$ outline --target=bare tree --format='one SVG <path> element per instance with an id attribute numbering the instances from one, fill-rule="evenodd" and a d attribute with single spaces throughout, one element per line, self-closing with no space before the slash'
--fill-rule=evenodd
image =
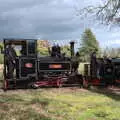
<path id="1" fill-rule="evenodd" d="M 102 1 L 102 4 L 100 4 L 97 6 L 88 6 L 84 8 L 81 10 L 80 10 L 79 14 L 80 12 L 80 15 L 92 14 L 96 16 L 96 18 L 102 21 L 102 23 L 110 24 L 111 23 L 120 23 L 120 0 L 105 0 L 107 1 Z"/>

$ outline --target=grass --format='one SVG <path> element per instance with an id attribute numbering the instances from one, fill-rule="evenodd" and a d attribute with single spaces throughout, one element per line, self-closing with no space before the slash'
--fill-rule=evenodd
<path id="1" fill-rule="evenodd" d="M 95 92 L 77 88 L 58 88 L 60 89 L 52 88 L 47 88 L 49 89 L 42 88 L 44 89 L 32 90 L 18 90 L 5 92 L 1 91 L 0 94 L 0 120 L 120 120 L 120 99 L 114 99 L 114 95 L 112 96 L 108 96 L 108 95 Z M 120 98 L 119 94 L 118 97 Z"/>

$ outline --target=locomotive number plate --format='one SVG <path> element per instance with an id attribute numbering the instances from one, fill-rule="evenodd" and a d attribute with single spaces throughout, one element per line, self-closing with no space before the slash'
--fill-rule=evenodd
<path id="1" fill-rule="evenodd" d="M 54 69 L 58 69 L 62 68 L 62 65 L 60 64 L 50 64 L 49 67 L 50 68 Z"/>

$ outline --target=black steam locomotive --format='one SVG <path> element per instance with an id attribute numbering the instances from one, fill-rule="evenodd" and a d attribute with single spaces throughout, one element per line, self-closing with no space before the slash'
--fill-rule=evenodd
<path id="1" fill-rule="evenodd" d="M 91 60 L 90 64 L 85 64 L 85 73 L 83 79 L 83 86 L 88 87 L 91 85 L 99 86 L 103 85 L 101 86 L 110 86 L 114 85 L 116 86 L 120 85 L 120 58 L 107 58 L 109 57 L 101 58 L 96 58 L 95 52 L 93 52 L 91 56 Z"/>
<path id="2" fill-rule="evenodd" d="M 65 54 L 61 53 L 60 47 L 58 46 L 52 46 L 50 53 L 50 55 L 45 57 L 39 56 L 38 57 L 37 50 L 37 40 L 33 39 L 4 39 L 4 49 L 6 49 L 9 44 L 14 44 L 16 47 L 17 48 L 21 47 L 20 55 L 16 58 L 16 65 L 15 67 L 16 71 L 14 74 L 14 78 L 7 78 L 7 72 L 8 72 L 6 68 L 6 59 L 4 56 L 4 88 L 5 90 L 11 88 L 18 88 L 31 86 L 35 88 L 43 86 L 55 86 L 60 87 L 63 85 L 75 84 L 79 84 L 80 85 L 82 81 L 81 79 L 81 75 L 78 74 L 77 70 L 79 61 L 77 60 L 78 55 L 74 55 L 74 42 L 70 42 L 71 57 L 66 57 Z"/>

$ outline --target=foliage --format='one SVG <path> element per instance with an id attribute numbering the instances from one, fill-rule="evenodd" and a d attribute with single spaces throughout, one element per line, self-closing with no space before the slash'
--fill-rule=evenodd
<path id="1" fill-rule="evenodd" d="M 82 36 L 81 43 L 81 48 L 80 46 L 79 51 L 82 61 L 88 61 L 89 59 L 89 57 L 91 52 L 96 51 L 96 53 L 98 53 L 100 49 L 99 50 L 99 45 L 98 41 L 97 41 L 95 36 L 90 29 L 86 29 Z"/>
<path id="2" fill-rule="evenodd" d="M 104 56 L 113 58 L 120 57 L 120 48 L 114 48 L 106 47 L 103 51 L 102 53 L 103 55 Z"/>
<path id="3" fill-rule="evenodd" d="M 63 45 L 65 46 L 61 46 L 61 52 L 66 54 L 66 56 L 70 56 L 71 54 L 70 50 L 70 46 L 68 45 Z"/>
<path id="4" fill-rule="evenodd" d="M 42 55 L 43 56 L 47 56 L 49 54 L 48 47 L 50 46 L 47 40 L 38 40 L 37 43 L 37 50 L 38 54 Z"/>
<path id="5" fill-rule="evenodd" d="M 3 64 L 4 63 L 4 59 L 3 54 L 0 54 L 0 64 Z"/>
<path id="6" fill-rule="evenodd" d="M 45 56 L 49 55 L 49 50 L 48 49 L 49 47 L 50 51 L 52 46 L 46 41 L 45 42 L 43 41 L 38 41 L 37 45 L 38 49 L 39 50 L 37 50 L 39 54 Z M 65 56 L 70 56 L 70 49 L 69 45 L 64 45 L 59 47 L 61 47 L 61 53 L 65 53 L 67 55 Z"/>
<path id="7" fill-rule="evenodd" d="M 3 44 L 4 43 L 0 42 L 0 49 L 3 49 Z"/>
<path id="8" fill-rule="evenodd" d="M 39 48 L 38 49 L 38 53 L 43 56 L 45 56 L 49 55 L 48 49 L 46 48 L 41 48 L 43 47 Z"/>

